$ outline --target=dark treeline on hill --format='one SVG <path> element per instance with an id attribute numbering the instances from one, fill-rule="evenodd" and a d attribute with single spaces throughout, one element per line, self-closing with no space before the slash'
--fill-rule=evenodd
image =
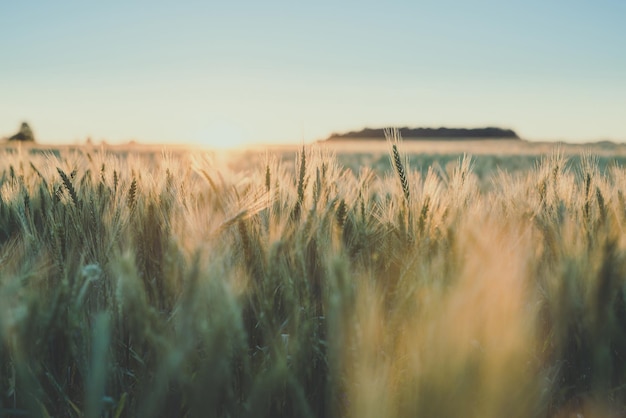
<path id="1" fill-rule="evenodd" d="M 477 128 L 470 129 L 466 128 L 447 128 L 443 127 L 437 128 L 412 128 L 404 127 L 399 129 L 402 137 L 409 139 L 418 139 L 422 138 L 427 139 L 437 138 L 444 139 L 520 139 L 518 135 L 511 129 L 503 129 L 495 127 Z M 385 139 L 384 128 L 366 128 L 359 131 L 353 131 L 341 134 L 334 133 L 326 140 L 364 139 L 379 140 Z"/>

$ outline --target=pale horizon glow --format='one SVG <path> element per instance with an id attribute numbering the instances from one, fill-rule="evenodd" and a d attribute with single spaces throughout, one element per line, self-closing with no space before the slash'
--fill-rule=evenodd
<path id="1" fill-rule="evenodd" d="M 41 143 L 80 143 L 91 137 L 92 142 L 191 143 L 203 146 L 238 147 L 253 144 L 306 143 L 328 137 L 331 133 L 392 126 L 429 127 L 498 127 L 514 129 L 523 139 L 581 142 L 604 140 L 626 142 L 626 55 L 621 52 L 626 34 L 626 2 L 607 0 L 593 3 L 573 0 L 501 2 L 482 0 L 474 2 L 394 1 L 385 3 L 320 1 L 304 4 L 284 1 L 184 2 L 173 4 L 149 1 L 89 3 L 74 1 L 40 2 L 4 2 L 0 9 L 0 137 L 11 136 L 27 120 Z"/>

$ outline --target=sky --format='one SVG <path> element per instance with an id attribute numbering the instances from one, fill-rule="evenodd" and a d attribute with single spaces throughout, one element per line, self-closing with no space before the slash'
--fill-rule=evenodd
<path id="1" fill-rule="evenodd" d="M 574 142 L 604 140 L 626 141 L 626 4 L 623 0 L 429 1 L 186 1 L 1 1 L 0 6 L 0 138 L 15 133 L 23 120 L 28 122 L 41 143 L 74 143 L 86 140 L 115 142 L 193 143 L 201 145 L 310 142 L 338 132 L 389 126 L 462 127 L 495 126 L 512 129 L 528 140 L 565 140 Z"/>

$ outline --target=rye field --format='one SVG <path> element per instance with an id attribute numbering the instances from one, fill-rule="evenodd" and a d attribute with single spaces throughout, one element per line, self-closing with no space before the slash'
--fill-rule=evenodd
<path id="1" fill-rule="evenodd" d="M 4 146 L 0 151 L 0 416 L 5 417 L 609 417 L 626 416 L 626 152 L 620 149 L 486 144 L 421 148 L 391 135 L 386 145 L 346 147 L 317 145 L 234 152 L 88 147 L 57 148 Z"/>

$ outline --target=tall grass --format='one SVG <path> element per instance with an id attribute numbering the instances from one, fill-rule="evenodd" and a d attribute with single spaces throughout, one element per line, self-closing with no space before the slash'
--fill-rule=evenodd
<path id="1" fill-rule="evenodd" d="M 300 150 L 292 167 L 268 155 L 260 165 L 231 170 L 208 154 L 122 155 L 95 149 L 55 154 L 4 152 L 0 157 L 0 416 L 138 417 L 175 416 L 482 417 L 623 416 L 626 412 L 626 243 L 624 239 L 626 170 L 616 165 L 601 171 L 594 156 L 584 155 L 574 164 L 557 151 L 520 176 L 499 170 L 486 188 L 474 173 L 471 158 L 462 156 L 455 165 L 412 171 L 396 132 L 390 132 L 390 172 L 345 170 L 334 157 L 312 147 Z"/>

